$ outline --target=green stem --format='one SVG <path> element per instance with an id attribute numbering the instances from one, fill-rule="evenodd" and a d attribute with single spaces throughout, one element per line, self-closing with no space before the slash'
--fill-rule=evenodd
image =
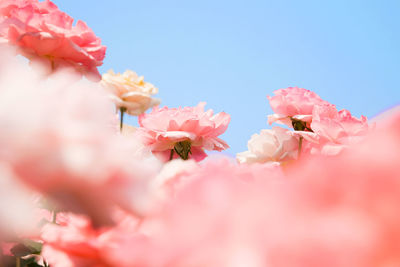
<path id="1" fill-rule="evenodd" d="M 173 159 L 174 149 L 171 149 L 169 161 L 171 161 Z"/>
<path id="2" fill-rule="evenodd" d="M 300 157 L 302 148 L 303 138 L 304 137 L 300 136 L 299 141 L 298 156 L 298 160 Z"/>
<path id="3" fill-rule="evenodd" d="M 123 127 L 123 120 L 124 114 L 126 110 L 126 108 L 122 107 L 120 107 L 120 131 L 122 131 Z"/>

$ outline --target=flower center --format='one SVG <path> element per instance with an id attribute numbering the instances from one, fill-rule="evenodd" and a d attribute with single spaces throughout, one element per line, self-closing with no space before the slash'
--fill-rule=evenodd
<path id="1" fill-rule="evenodd" d="M 189 156 L 190 153 L 191 155 L 191 144 L 190 140 L 184 140 L 186 141 L 182 141 L 175 143 L 174 147 L 174 151 L 184 160 L 187 160 Z"/>

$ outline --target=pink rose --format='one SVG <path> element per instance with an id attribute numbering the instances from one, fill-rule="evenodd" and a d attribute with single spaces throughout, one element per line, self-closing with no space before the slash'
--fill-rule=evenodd
<path id="1" fill-rule="evenodd" d="M 338 112 L 334 106 L 328 105 L 315 106 L 313 113 L 313 120 L 311 124 L 312 131 L 319 137 L 318 144 L 316 145 L 318 151 L 319 149 L 322 154 L 331 155 L 335 155 L 341 152 L 344 148 L 353 143 L 357 143 L 367 134 L 371 127 L 368 124 L 367 118 L 363 116 L 359 119 L 352 116 L 348 110 L 342 110 Z"/>
<path id="2" fill-rule="evenodd" d="M 101 65 L 105 55 L 106 47 L 102 45 L 100 40 L 86 24 L 85 22 L 78 20 L 75 26 L 73 26 L 73 19 L 65 13 L 59 10 L 57 6 L 48 0 L 41 2 L 34 0 L 5 0 L 0 3 L 0 37 L 7 39 L 9 43 L 19 46 L 23 54 L 30 58 L 37 56 L 49 59 L 53 69 L 59 66 L 70 65 L 93 78 L 100 79 L 100 75 L 96 68 Z"/>
<path id="3" fill-rule="evenodd" d="M 275 96 L 268 96 L 271 107 L 275 114 L 268 116 L 268 123 L 271 124 L 274 122 L 279 122 L 291 126 L 293 121 L 292 119 L 304 122 L 306 122 L 308 126 L 312 119 L 312 114 L 314 106 L 319 105 L 330 104 L 323 100 L 315 93 L 305 89 L 296 87 L 290 87 L 285 89 L 281 89 L 274 91 Z"/>
<path id="4" fill-rule="evenodd" d="M 174 108 L 161 108 L 156 107 L 148 114 L 143 114 L 139 116 L 139 121 L 140 127 L 137 132 L 141 137 L 145 145 L 149 146 L 155 155 L 159 156 L 163 161 L 167 161 L 171 155 L 174 158 L 180 157 L 184 159 L 192 158 L 198 161 L 206 157 L 204 150 L 214 150 L 221 151 L 230 147 L 222 140 L 218 136 L 225 132 L 230 121 L 230 116 L 223 112 L 214 115 L 212 110 L 204 111 L 205 103 L 199 103 L 196 107 Z"/>

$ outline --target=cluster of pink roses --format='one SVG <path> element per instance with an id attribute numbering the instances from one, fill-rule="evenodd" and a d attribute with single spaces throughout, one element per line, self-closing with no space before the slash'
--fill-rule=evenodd
<path id="1" fill-rule="evenodd" d="M 72 27 L 72 19 L 49 1 L 26 0 L 0 1 L 0 36 L 4 41 L 0 50 L 0 214 L 0 266 L 105 267 L 109 266 L 178 267 L 182 266 L 317 267 L 368 267 L 400 265 L 400 216 L 398 212 L 400 201 L 400 172 L 397 166 L 400 158 L 400 109 L 392 109 L 368 124 L 366 117 L 355 118 L 346 110 L 338 111 L 336 107 L 308 90 L 295 87 L 277 90 L 268 100 L 275 114 L 268 116 L 268 122 L 283 124 L 253 135 L 248 143 L 248 151 L 237 154 L 236 160 L 227 156 L 207 156 L 206 151 L 222 151 L 229 147 L 219 136 L 227 130 L 231 118 L 227 113 L 204 110 L 205 102 L 193 107 L 166 108 L 157 106 L 160 101 L 151 97 L 159 90 L 132 71 L 121 74 L 111 71 L 103 75 L 101 82 L 83 79 L 81 74 L 99 77 L 96 67 L 103 61 L 105 48 L 83 21 Z M 134 128 L 123 124 L 124 113 L 138 117 L 140 127 Z M 38 64 L 28 66 L 13 56 L 15 52 L 23 54 Z M 39 66 L 49 64 L 53 70 L 45 76 Z"/>
<path id="2" fill-rule="evenodd" d="M 283 124 L 293 129 L 293 131 L 277 126 L 270 130 L 262 130 L 260 134 L 256 134 L 249 140 L 248 145 L 249 150 L 238 154 L 237 158 L 239 162 L 265 162 L 269 161 L 280 162 L 288 161 L 298 159 L 301 153 L 329 155 L 336 155 L 351 144 L 355 144 L 361 140 L 368 133 L 371 128 L 364 116 L 359 119 L 352 116 L 348 110 L 337 111 L 335 106 L 323 100 L 316 94 L 306 89 L 295 87 L 291 87 L 275 91 L 275 96 L 268 98 L 273 111 L 277 113 L 268 116 L 268 120 L 269 124 L 276 123 Z"/>

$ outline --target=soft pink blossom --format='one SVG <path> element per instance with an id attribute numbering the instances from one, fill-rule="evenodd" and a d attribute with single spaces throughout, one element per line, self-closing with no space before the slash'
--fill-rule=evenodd
<path id="1" fill-rule="evenodd" d="M 314 106 L 319 105 L 330 104 L 323 100 L 315 93 L 311 91 L 302 88 L 294 87 L 290 87 L 285 89 L 281 89 L 274 91 L 275 96 L 267 96 L 272 109 L 276 113 L 268 116 L 268 121 L 270 125 L 274 122 L 277 122 L 292 126 L 292 119 L 299 120 L 305 122 L 309 125 L 312 119 L 312 114 Z"/>
<path id="2" fill-rule="evenodd" d="M 128 216 L 121 213 L 117 217 L 118 224 L 113 227 L 94 228 L 87 218 L 70 214 L 65 222 L 58 225 L 49 224 L 44 227 L 42 237 L 44 244 L 42 254 L 45 259 L 51 266 L 58 267 L 78 267 L 95 266 L 99 267 L 120 266 L 126 267 L 133 266 L 150 266 L 148 265 L 141 265 L 141 263 L 150 262 L 152 257 L 158 258 L 157 254 L 151 254 L 148 248 L 148 238 L 136 231 L 139 221 L 133 217 Z"/>
<path id="3" fill-rule="evenodd" d="M 326 158 L 320 157 L 306 163 L 293 168 L 288 176 L 297 180 L 290 192 L 292 200 L 287 203 L 287 213 L 296 214 L 296 223 L 287 222 L 287 226 L 291 225 L 299 228 L 285 228 L 281 221 L 280 227 L 291 230 L 279 238 L 284 246 L 277 248 L 276 252 L 276 261 L 281 262 L 281 266 L 291 266 L 287 255 L 301 263 L 294 266 L 396 266 L 400 264 L 399 250 L 400 238 L 399 224 L 400 218 L 397 208 L 400 202 L 399 185 L 400 172 L 398 166 L 400 155 L 400 128 L 398 123 L 400 117 L 398 110 L 379 123 L 382 127 L 368 133 L 366 137 L 358 143 L 350 145 L 346 151 L 335 157 Z M 325 234 L 318 238 L 314 233 L 317 228 L 326 230 Z M 315 249 L 330 248 L 323 254 Z M 348 251 L 354 252 L 350 255 L 340 249 L 344 247 Z M 348 242 L 339 242 L 347 235 Z M 363 124 L 347 117 L 352 123 Z"/>
<path id="4" fill-rule="evenodd" d="M 253 221 L 249 222 L 247 215 L 257 211 L 250 208 L 247 211 L 241 208 L 257 204 L 249 196 L 270 183 L 280 183 L 284 181 L 282 172 L 278 166 L 265 164 L 239 165 L 227 158 L 211 158 L 185 174 L 180 177 L 185 180 L 184 186 L 175 187 L 174 196 L 168 201 L 160 213 L 149 221 L 145 219 L 140 231 L 147 236 L 147 242 L 143 242 L 140 248 L 130 242 L 118 243 L 123 246 L 107 251 L 116 258 L 120 258 L 126 260 L 126 266 L 245 266 L 264 266 L 254 264 L 263 262 L 260 256 L 254 249 L 257 245 L 251 243 L 255 235 L 247 239 L 246 234 L 250 231 L 254 233 L 259 230 L 252 225 Z M 142 259 L 131 255 L 132 247 L 141 250 Z M 253 207 L 258 210 L 258 205 Z M 263 213 L 258 213 L 263 217 Z"/>
<path id="5" fill-rule="evenodd" d="M 157 257 L 164 262 L 160 265 L 184 266 L 265 266 L 260 244 L 257 240 L 261 225 L 255 222 L 254 217 L 249 217 L 250 214 L 257 215 L 264 217 L 264 208 L 268 208 L 267 204 L 256 201 L 252 196 L 269 184 L 280 183 L 285 181 L 279 167 L 265 164 L 239 165 L 227 159 L 214 159 L 208 160 L 197 169 L 186 176 L 188 183 L 178 191 L 165 208 L 161 218 L 162 226 L 160 231 L 152 234 L 151 238 L 158 252 Z"/>
<path id="6" fill-rule="evenodd" d="M 153 197 L 157 200 L 162 202 L 175 196 L 176 192 L 178 191 L 187 184 L 191 182 L 189 178 L 191 173 L 196 172 L 200 166 L 193 160 L 189 160 L 185 161 L 181 159 L 177 159 L 169 162 L 165 164 L 158 174 L 151 182 L 151 189 Z"/>
<path id="7" fill-rule="evenodd" d="M 192 158 L 198 161 L 206 157 L 204 150 L 214 150 L 221 151 L 230 147 L 222 140 L 218 136 L 225 132 L 230 121 L 230 116 L 223 112 L 213 114 L 212 110 L 204 111 L 205 103 L 199 103 L 196 107 L 174 108 L 169 108 L 165 107 L 161 108 L 156 107 L 148 114 L 143 114 L 139 116 L 139 121 L 140 127 L 138 131 L 145 145 L 150 147 L 154 154 L 158 156 L 165 161 L 169 159 L 172 150 L 175 158 L 179 157 L 177 146 L 183 143 L 185 147 L 183 158 Z"/>
<path id="8" fill-rule="evenodd" d="M 257 162 L 261 163 L 268 162 L 280 162 L 293 160 L 297 158 L 299 146 L 299 139 L 293 136 L 289 130 L 279 127 L 274 127 L 271 129 L 265 130 L 261 130 L 260 134 L 254 134 L 248 142 L 248 151 L 242 152 L 237 154 L 237 159 L 239 163 L 252 163 Z"/>
<path id="9" fill-rule="evenodd" d="M 352 116 L 348 110 L 337 111 L 335 107 L 330 105 L 321 105 L 315 107 L 313 113 L 313 120 L 311 124 L 311 128 L 318 137 L 318 145 L 316 145 L 317 149 L 320 150 L 324 154 L 331 155 L 335 155 L 341 151 L 350 144 L 359 142 L 368 132 L 371 128 L 368 124 L 367 118 L 363 116 L 359 119 Z"/>
<path id="10" fill-rule="evenodd" d="M 96 68 L 101 65 L 105 55 L 106 47 L 102 45 L 100 40 L 86 24 L 85 22 L 78 20 L 73 27 L 73 19 L 65 13 L 59 10 L 55 4 L 48 0 L 40 2 L 37 0 L 3 0 L 0 4 L 0 36 L 8 40 L 9 43 L 19 46 L 23 54 L 35 61 L 35 56 L 48 59 L 53 69 L 59 66 L 71 65 L 80 71 L 94 78 L 99 79 L 100 75 Z"/>
<path id="11" fill-rule="evenodd" d="M 102 266 L 109 266 L 102 258 L 99 250 L 98 237 L 101 230 L 94 229 L 90 223 L 90 221 L 83 217 L 76 216 L 71 214 L 68 219 L 64 224 L 58 225 L 49 224 L 43 227 L 43 231 L 42 238 L 45 244 L 42 250 L 42 254 L 46 261 L 53 266 L 57 267 Z"/>
<path id="12" fill-rule="evenodd" d="M 140 213 L 146 210 L 146 203 L 142 201 L 149 178 L 155 175 L 159 167 L 157 161 L 143 159 L 139 156 L 142 145 L 137 143 L 131 138 L 126 138 L 118 133 L 113 104 L 99 84 L 82 80 L 71 84 L 70 76 L 60 73 L 45 80 L 35 79 L 34 74 L 27 66 L 19 66 L 7 61 L 7 65 L 14 67 L 1 73 L 0 78 L 0 125 L 3 130 L 0 133 L 0 158 L 9 163 L 20 181 L 55 201 L 60 208 L 90 215 L 96 223 L 110 223 L 109 211 L 115 204 L 133 212 Z"/>

